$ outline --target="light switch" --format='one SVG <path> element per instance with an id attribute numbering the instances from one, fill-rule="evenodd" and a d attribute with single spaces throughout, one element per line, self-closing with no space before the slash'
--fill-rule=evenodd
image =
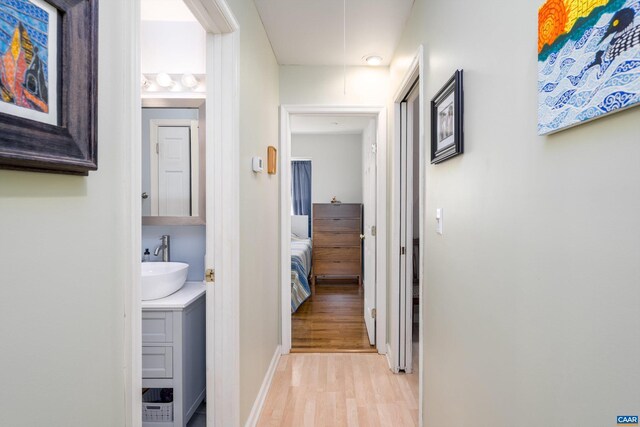
<path id="1" fill-rule="evenodd" d="M 438 234 L 442 235 L 443 233 L 443 209 L 441 208 L 437 208 L 436 211 L 436 230 Z"/>

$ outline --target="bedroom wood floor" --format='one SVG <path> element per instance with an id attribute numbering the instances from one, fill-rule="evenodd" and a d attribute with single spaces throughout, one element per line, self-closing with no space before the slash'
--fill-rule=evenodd
<path id="1" fill-rule="evenodd" d="M 362 287 L 356 283 L 341 281 L 324 281 L 316 283 L 315 294 L 302 304 L 292 316 L 292 352 L 376 352 L 375 346 L 370 346 L 364 320 L 364 299 Z"/>
<path id="2" fill-rule="evenodd" d="M 389 370 L 385 356 L 376 354 L 366 354 L 324 353 L 322 354 L 290 354 L 281 357 L 257 425 L 261 427 L 290 426 L 314 427 L 319 426 L 360 426 L 364 427 L 389 426 L 418 426 L 418 374 L 394 374 Z"/>

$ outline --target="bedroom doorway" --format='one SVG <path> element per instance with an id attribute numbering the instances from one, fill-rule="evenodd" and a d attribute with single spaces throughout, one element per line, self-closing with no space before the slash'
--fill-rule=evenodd
<path id="1" fill-rule="evenodd" d="M 386 140 L 384 109 L 366 107 L 362 109 L 341 107 L 282 107 L 281 160 L 281 217 L 282 325 L 282 352 L 384 352 L 386 327 L 384 280 L 376 280 L 386 275 L 385 254 L 380 251 L 380 220 L 385 214 L 385 193 L 376 185 L 385 172 L 385 155 L 378 155 Z"/>
<path id="2" fill-rule="evenodd" d="M 364 201 L 364 189 L 371 183 L 364 180 L 364 165 L 375 139 L 367 130 L 372 126 L 373 119 L 364 117 L 324 116 L 293 116 L 291 126 L 291 169 L 292 233 L 291 238 L 292 352 L 344 351 L 357 352 L 375 352 L 375 320 L 366 315 L 375 305 L 375 274 L 364 280 L 365 264 L 371 264 L 375 273 L 375 241 L 373 251 L 374 257 L 365 261 L 363 248 L 365 240 L 364 213 L 375 207 L 375 199 Z M 371 304 L 366 307 L 365 298 Z"/>

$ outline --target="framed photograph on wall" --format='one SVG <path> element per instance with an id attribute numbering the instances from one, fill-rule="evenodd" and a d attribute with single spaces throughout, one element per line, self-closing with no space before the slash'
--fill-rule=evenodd
<path id="1" fill-rule="evenodd" d="M 431 101 L 431 163 L 436 164 L 451 158 L 459 154 L 463 153 L 463 142 L 464 138 L 463 131 L 463 70 L 457 70 L 451 78 L 434 97 Z"/>
<path id="2" fill-rule="evenodd" d="M 0 0 L 0 130 L 0 168 L 81 175 L 97 169 L 97 91 L 98 45 L 98 0 Z"/>

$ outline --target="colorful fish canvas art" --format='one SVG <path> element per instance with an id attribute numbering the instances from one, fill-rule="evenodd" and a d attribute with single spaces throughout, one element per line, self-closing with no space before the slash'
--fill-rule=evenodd
<path id="1" fill-rule="evenodd" d="M 624 109 L 640 104 L 640 0 L 548 0 L 538 9 L 538 133 L 542 135 L 552 133 Z"/>
<path id="2" fill-rule="evenodd" d="M 57 87 L 57 55 L 57 10 L 43 0 L 0 0 L 0 112 L 56 125 Z"/>

